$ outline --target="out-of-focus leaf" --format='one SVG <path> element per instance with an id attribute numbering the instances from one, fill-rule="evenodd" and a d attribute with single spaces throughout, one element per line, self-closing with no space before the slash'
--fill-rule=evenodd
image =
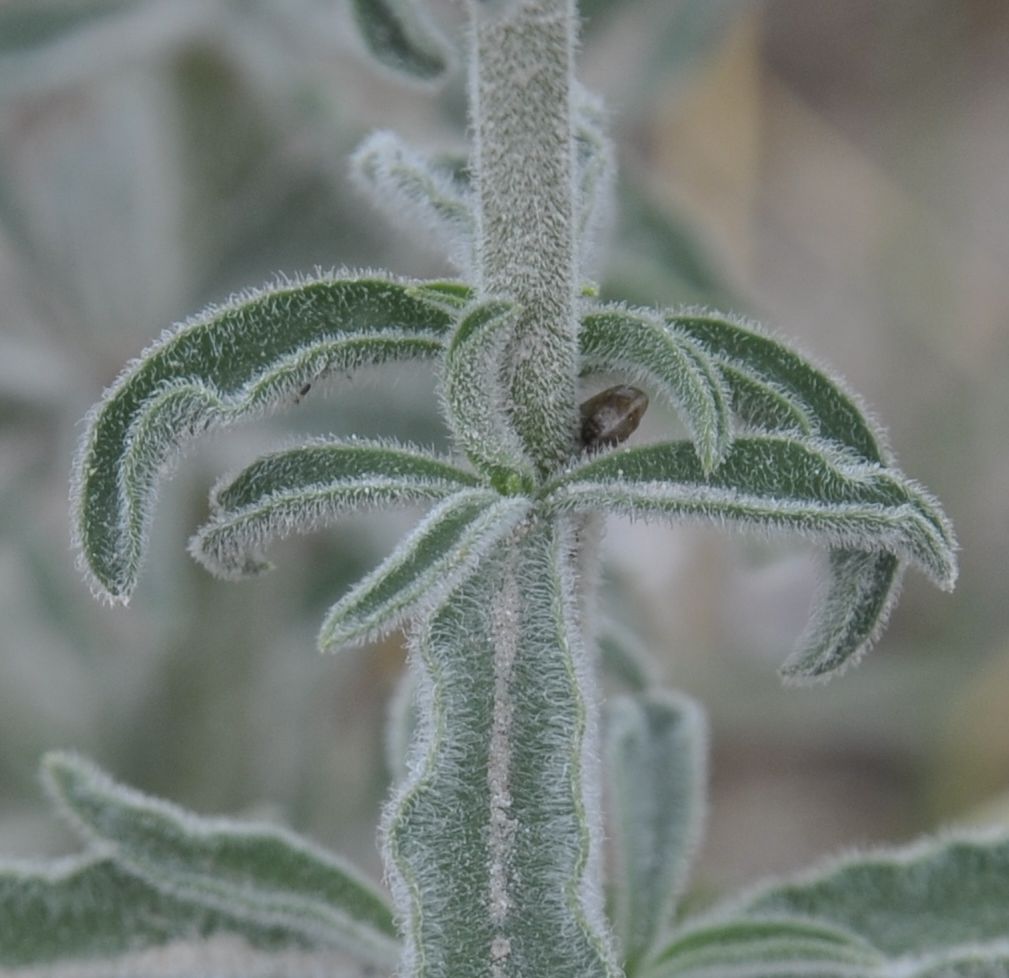
<path id="1" fill-rule="evenodd" d="M 448 43 L 432 23 L 421 5 L 422 0 L 351 0 L 353 12 L 362 36 L 373 56 L 381 63 L 404 74 L 423 81 L 437 80 L 448 71 L 452 59 Z"/>
<path id="2" fill-rule="evenodd" d="M 850 856 L 794 882 L 772 883 L 674 932 L 653 957 L 646 974 L 651 978 L 690 978 L 720 974 L 767 978 L 789 975 L 822 975 L 855 978 L 1002 978 L 1009 973 L 1009 839 L 1003 836 L 951 838 L 920 843 L 906 849 Z"/>
<path id="3" fill-rule="evenodd" d="M 627 688 L 636 692 L 642 692 L 656 685 L 656 667 L 650 656 L 635 636 L 625 627 L 610 619 L 603 619 L 598 628 L 596 642 L 599 651 L 601 664 L 604 674 L 618 680 Z"/>
<path id="4" fill-rule="evenodd" d="M 468 187 L 456 180 L 448 170 L 415 150 L 394 133 L 380 130 L 372 134 L 361 144 L 352 157 L 352 172 L 360 185 L 366 189 L 373 202 L 394 221 L 397 232 L 403 228 L 406 218 L 413 218 L 419 235 L 427 242 L 433 232 L 439 238 L 449 257 L 460 271 L 469 273 L 473 268 L 475 235 L 473 207 Z"/>
<path id="5" fill-rule="evenodd" d="M 206 31 L 218 9 L 215 0 L 162 2 L 158 0 L 10 0 L 0 5 L 0 101 L 16 96 L 44 94 L 65 86 L 88 82 L 115 67 L 131 61 L 138 63 L 155 52 Z"/>
<path id="6" fill-rule="evenodd" d="M 245 930 L 282 931 L 300 935 L 309 946 L 337 947 L 382 967 L 392 967 L 397 959 L 397 942 L 391 912 L 378 890 L 343 862 L 284 829 L 229 820 L 201 818 L 118 784 L 90 763 L 70 754 L 56 753 L 47 756 L 42 765 L 49 790 L 77 828 L 132 875 L 186 907 L 202 907 L 240 920 Z"/>
<path id="7" fill-rule="evenodd" d="M 659 692 L 620 696 L 608 704 L 606 735 L 606 768 L 618 869 L 614 926 L 621 941 L 626 974 L 635 975 L 658 935 L 671 925 L 675 908 L 687 882 L 687 875 L 701 838 L 706 807 L 706 728 L 703 712 L 695 702 L 682 695 Z"/>
<path id="8" fill-rule="evenodd" d="M 284 947 L 303 948 L 309 944 L 303 934 L 279 926 L 252 925 L 240 919 L 146 883 L 105 855 L 91 855 L 48 864 L 37 863 L 0 864 L 0 966 L 42 968 L 63 961 L 80 965 L 84 960 L 114 956 L 183 939 L 203 939 L 218 934 L 236 934 L 259 946 L 276 951 Z M 52 975 L 48 969 L 37 974 Z"/>
<path id="9" fill-rule="evenodd" d="M 618 242 L 610 251 L 602 291 L 604 297 L 646 305 L 667 305 L 700 304 L 720 306 L 735 306 L 732 290 L 698 231 L 684 216 L 673 212 L 667 204 L 656 201 L 628 181 L 620 181 L 618 188 Z"/>

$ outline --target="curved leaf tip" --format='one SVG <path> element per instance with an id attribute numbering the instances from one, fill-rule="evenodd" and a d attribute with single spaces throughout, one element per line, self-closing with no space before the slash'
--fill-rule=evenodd
<path id="1" fill-rule="evenodd" d="M 419 283 L 371 277 L 341 278 L 329 275 L 283 282 L 264 290 L 245 293 L 220 306 L 214 306 L 166 334 L 127 367 L 89 414 L 72 476 L 74 539 L 82 570 L 96 593 L 112 601 L 125 601 L 133 589 L 146 544 L 158 482 L 190 440 L 206 430 L 234 423 L 295 403 L 305 385 L 334 370 L 346 370 L 398 360 L 436 357 L 454 320 L 449 310 L 425 298 Z"/>

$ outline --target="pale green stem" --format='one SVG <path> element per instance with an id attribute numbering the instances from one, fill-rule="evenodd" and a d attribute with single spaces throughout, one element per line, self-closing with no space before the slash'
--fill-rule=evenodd
<path id="1" fill-rule="evenodd" d="M 576 278 L 577 228 L 575 202 L 572 91 L 576 18 L 573 0 L 518 0 L 501 16 L 475 9 L 471 63 L 471 106 L 474 147 L 474 173 L 478 195 L 477 271 L 482 294 L 515 299 L 523 308 L 508 355 L 515 425 L 541 471 L 548 472 L 569 459 L 575 445 L 577 356 Z"/>
<path id="2" fill-rule="evenodd" d="M 401 974 L 415 978 L 612 978 L 616 973 L 601 910 L 597 712 L 591 668 L 581 636 L 575 522 L 568 518 L 535 519 L 485 561 L 481 569 L 417 630 L 410 660 L 417 682 L 420 725 L 412 747 L 408 776 L 385 815 L 386 863 L 404 933 L 406 952 Z"/>

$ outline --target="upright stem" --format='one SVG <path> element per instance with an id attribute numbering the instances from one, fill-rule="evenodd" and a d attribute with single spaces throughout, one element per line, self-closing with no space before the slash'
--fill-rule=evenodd
<path id="1" fill-rule="evenodd" d="M 516 0 L 505 14 L 484 13 L 476 1 L 471 59 L 471 107 L 474 135 L 474 170 L 478 193 L 478 271 L 482 293 L 515 299 L 523 308 L 508 358 L 515 424 L 537 466 L 546 473 L 566 461 L 573 451 L 576 427 L 577 323 L 575 303 L 577 286 L 572 87 L 576 19 L 573 0 Z"/>
<path id="2" fill-rule="evenodd" d="M 601 848 L 596 699 L 589 659 L 583 644 L 576 560 L 579 530 L 571 517 L 535 519 L 498 551 L 413 634 L 410 663 L 417 683 L 419 728 L 411 749 L 410 772 L 387 809 L 384 826 L 387 868 L 404 934 L 403 978 L 614 978 L 617 974 L 603 917 L 599 859 Z"/>
<path id="3" fill-rule="evenodd" d="M 584 631 L 584 610 L 586 522 L 572 517 L 534 514 L 418 627 L 411 640 L 411 666 L 417 683 L 419 724 L 406 777 L 386 811 L 384 829 L 386 863 L 404 935 L 403 978 L 615 978 L 617 972 L 602 909 L 598 710 Z M 472 104 L 479 211 L 478 257 L 480 293 L 515 299 L 522 310 L 505 362 L 510 389 L 509 412 L 529 454 L 543 474 L 567 461 L 575 450 L 577 353 L 576 244 L 571 96 L 575 17 L 572 0 L 504 0 L 504 13 L 474 0 Z"/>

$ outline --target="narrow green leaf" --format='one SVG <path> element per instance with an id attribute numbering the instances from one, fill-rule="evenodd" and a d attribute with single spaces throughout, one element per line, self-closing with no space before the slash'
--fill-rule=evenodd
<path id="1" fill-rule="evenodd" d="M 733 412 L 749 427 L 758 431 L 777 432 L 792 432 L 807 436 L 813 436 L 818 433 L 818 427 L 809 407 L 794 392 L 723 361 L 718 364 L 730 392 Z M 878 457 L 871 457 L 866 461 L 879 461 Z M 849 446 L 856 451 L 858 446 Z"/>
<path id="2" fill-rule="evenodd" d="M 728 398 L 719 373 L 702 348 L 685 335 L 644 313 L 630 312 L 619 307 L 603 307 L 582 317 L 580 337 L 582 368 L 622 371 L 644 386 L 651 386 L 669 401 L 680 415 L 693 441 L 705 472 L 711 472 L 725 455 L 732 437 Z"/>
<path id="3" fill-rule="evenodd" d="M 443 281 L 427 281 L 414 287 L 410 290 L 410 294 L 423 301 L 433 304 L 454 315 L 462 312 L 470 303 L 474 294 L 473 289 L 465 283 L 458 281 L 447 280 Z"/>
<path id="4" fill-rule="evenodd" d="M 984 837 L 954 837 L 924 842 L 902 849 L 849 856 L 792 882 L 773 883 L 715 910 L 671 935 L 652 960 L 647 978 L 688 978 L 717 975 L 775 978 L 786 975 L 822 975 L 852 978 L 1004 978 L 1009 972 L 1009 839 L 1003 834 Z"/>
<path id="5" fill-rule="evenodd" d="M 788 414 L 793 413 L 803 432 L 833 440 L 854 451 L 866 461 L 888 462 L 888 455 L 880 433 L 869 420 L 865 411 L 837 378 L 816 367 L 784 344 L 777 341 L 752 324 L 718 314 L 667 314 L 666 321 L 671 327 L 695 340 L 729 369 L 723 372 L 733 396 L 733 407 L 749 425 L 770 430 L 781 430 Z"/>
<path id="6" fill-rule="evenodd" d="M 434 232 L 457 269 L 468 273 L 473 269 L 475 239 L 473 205 L 468 188 L 457 181 L 449 170 L 409 146 L 397 135 L 388 131 L 377 131 L 366 138 L 352 156 L 352 172 L 361 186 L 367 190 L 373 202 L 393 220 L 397 229 L 403 226 L 404 218 L 411 219 L 426 244 Z"/>
<path id="7" fill-rule="evenodd" d="M 330 524 L 344 512 L 383 506 L 441 500 L 461 490 L 479 485 L 478 478 L 420 449 L 375 442 L 325 439 L 263 457 L 214 489 L 211 499 L 211 518 L 190 541 L 190 554 L 211 571 L 223 577 L 238 577 L 270 568 L 257 557 L 271 538 L 311 531 Z"/>
<path id="8" fill-rule="evenodd" d="M 819 679 L 826 679 L 855 664 L 874 643 L 885 627 L 890 611 L 897 600 L 902 569 L 900 560 L 895 554 L 833 548 L 827 553 L 828 569 L 813 603 L 809 621 L 795 648 L 781 668 L 781 673 L 788 681 L 804 684 Z"/>
<path id="9" fill-rule="evenodd" d="M 854 397 L 847 392 L 842 383 L 755 327 L 727 317 L 708 314 L 671 316 L 669 322 L 694 337 L 718 359 L 732 398 L 734 411 L 751 427 L 773 432 L 790 431 L 832 439 L 869 462 L 891 463 L 881 434 Z M 808 627 L 781 671 L 789 681 L 801 683 L 825 679 L 859 660 L 880 634 L 897 597 L 904 567 L 892 555 L 839 549 L 830 551 L 826 576 L 817 593 Z M 949 526 L 935 501 L 924 499 L 922 509 L 936 514 L 935 526 L 951 551 L 956 545 Z"/>
<path id="10" fill-rule="evenodd" d="M 945 520 L 936 508 L 925 509 L 922 490 L 893 470 L 855 462 L 824 445 L 768 436 L 737 439 L 719 468 L 707 476 L 692 446 L 686 441 L 626 449 L 584 463 L 548 486 L 546 499 L 554 507 L 570 512 L 606 507 L 631 516 L 699 517 L 717 521 L 731 520 L 757 528 L 791 530 L 827 546 L 891 553 L 914 563 L 940 587 L 951 588 L 956 576 L 955 554 L 939 527 Z"/>
<path id="11" fill-rule="evenodd" d="M 519 524 L 527 516 L 532 504 L 526 497 L 502 497 L 492 490 L 473 489 L 461 491 L 436 507 L 381 565 L 358 584 L 328 612 L 320 633 L 319 646 L 325 650 L 368 641 L 387 632 L 436 603 L 472 573 L 485 553 Z"/>
<path id="12" fill-rule="evenodd" d="M 73 519 L 82 568 L 98 593 L 115 600 L 126 600 L 135 584 L 148 533 L 157 481 L 183 444 L 202 431 L 235 422 L 297 400 L 300 390 L 327 373 L 408 358 L 437 356 L 452 320 L 447 312 L 411 293 L 413 285 L 380 279 L 339 279 L 328 277 L 280 286 L 239 297 L 220 307 L 213 307 L 165 336 L 128 367 L 91 412 L 73 470 Z"/>
<path id="13" fill-rule="evenodd" d="M 0 967 L 39 967 L 65 961 L 69 972 L 89 960 L 109 958 L 175 942 L 206 939 L 218 935 L 239 935 L 254 947 L 270 951 L 307 948 L 313 945 L 300 930 L 257 923 L 211 909 L 205 903 L 191 901 L 149 885 L 102 853 L 45 864 L 0 864 Z"/>
<path id="14" fill-rule="evenodd" d="M 397 941 L 391 913 L 380 892 L 355 871 L 334 857 L 284 829 L 223 819 L 202 818 L 118 784 L 86 760 L 69 754 L 52 752 L 43 761 L 43 772 L 50 792 L 80 832 L 96 843 L 132 876 L 179 903 L 229 915 L 250 930 L 283 931 L 298 935 L 310 945 L 338 948 L 379 966 L 391 967 L 397 959 Z"/>
<path id="15" fill-rule="evenodd" d="M 373 56 L 383 65 L 421 81 L 434 81 L 442 77 L 449 69 L 452 59 L 448 43 L 431 21 L 419 0 L 351 0 L 354 17 L 363 38 Z"/>
<path id="16" fill-rule="evenodd" d="M 510 341 L 517 314 L 514 306 L 505 302 L 491 301 L 476 305 L 463 316 L 448 346 L 443 367 L 442 389 L 449 422 L 456 441 L 475 465 L 488 476 L 496 487 L 505 492 L 514 492 L 531 486 L 535 478 L 535 470 L 511 421 L 507 408 L 506 386 L 501 375 L 505 346 Z"/>
<path id="17" fill-rule="evenodd" d="M 635 975 L 659 934 L 671 925 L 676 905 L 685 888 L 688 873 L 702 835 L 705 810 L 706 726 L 703 713 L 697 704 L 685 696 L 656 691 L 649 693 L 618 697 L 608 704 L 606 750 L 608 795 L 614 818 L 613 834 L 618 868 L 615 928 L 622 943 L 625 973 Z"/>

